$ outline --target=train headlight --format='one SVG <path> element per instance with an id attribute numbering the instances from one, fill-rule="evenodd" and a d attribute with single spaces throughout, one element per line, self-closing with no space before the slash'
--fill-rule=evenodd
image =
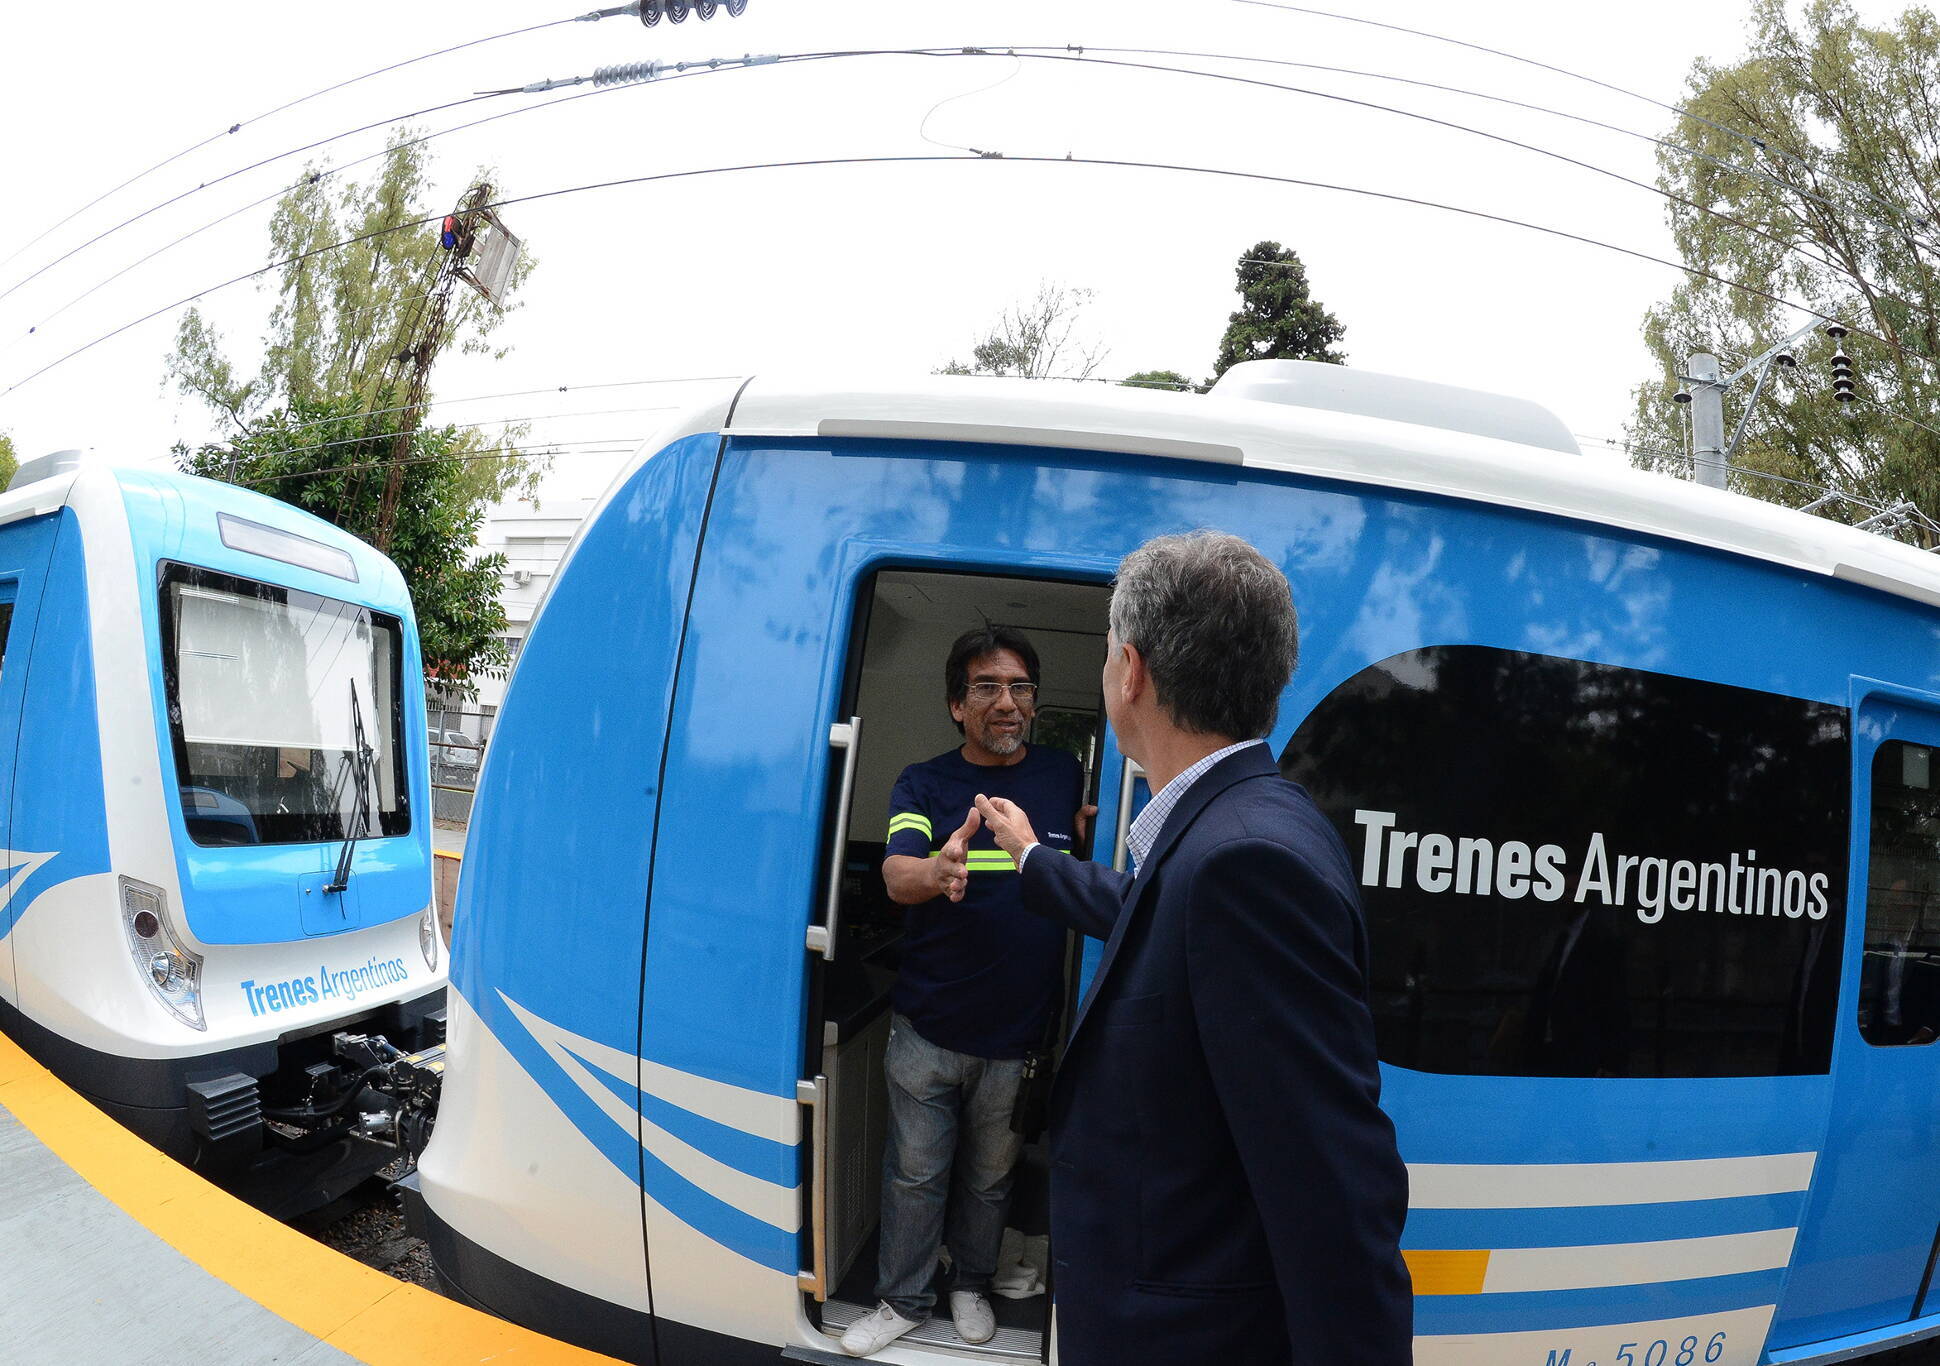
<path id="1" fill-rule="evenodd" d="M 428 968 L 435 972 L 438 965 L 439 944 L 441 936 L 437 922 L 434 906 L 428 905 L 421 913 L 419 924 L 419 935 L 420 949 Z"/>
<path id="2" fill-rule="evenodd" d="M 170 929 L 165 911 L 165 894 L 158 888 L 124 877 L 120 879 L 123 924 L 133 960 L 150 989 L 175 1018 L 198 1031 L 206 1029 L 201 996 L 202 958 L 182 945 Z"/>

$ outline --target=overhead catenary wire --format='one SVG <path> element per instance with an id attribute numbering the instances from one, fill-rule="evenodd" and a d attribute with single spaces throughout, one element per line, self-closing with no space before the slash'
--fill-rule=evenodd
<path id="1" fill-rule="evenodd" d="M 744 379 L 746 375 L 716 375 L 689 377 L 664 377 L 574 385 L 561 385 L 488 394 L 429 400 L 424 406 L 428 408 L 520 397 L 531 397 L 556 393 L 568 393 L 663 384 L 684 384 L 734 382 Z M 411 405 L 397 405 L 384 408 L 362 410 L 315 419 L 299 423 L 243 432 L 242 440 L 271 431 L 283 435 L 340 422 L 401 412 Z M 581 413 L 536 415 L 532 418 L 554 416 L 577 416 Z M 222 446 L 224 442 L 213 441 L 202 443 L 206 446 Z M 613 411 L 657 411 L 661 409 L 610 410 Z"/>
<path id="2" fill-rule="evenodd" d="M 484 419 L 473 422 L 436 424 L 437 430 L 465 430 L 498 425 L 510 426 L 540 420 L 671 411 L 674 405 L 649 406 L 563 413 L 531 414 L 514 417 Z M 356 436 L 318 443 L 308 443 L 273 452 L 252 453 L 234 443 L 208 442 L 197 448 L 199 453 L 217 453 L 275 455 L 305 453 L 353 445 L 389 440 L 395 434 L 379 431 Z M 257 434 L 263 437 L 280 436 L 299 429 L 271 427 Z M 325 420 L 348 422 L 369 414 L 347 414 L 340 418 Z M 508 446 L 484 455 L 499 454 L 514 447 Z"/>
<path id="3" fill-rule="evenodd" d="M 1822 499 L 1838 500 L 1863 508 L 1874 515 L 1872 519 L 1893 517 L 1892 524 L 1881 529 L 1879 534 L 1889 534 L 1903 525 L 1909 524 L 1927 533 L 1930 538 L 1940 538 L 1940 524 L 1912 503 L 1888 503 L 1881 499 L 1855 494 L 1837 487 L 1740 464 L 1732 463 L 1726 465 L 1727 474 L 1733 473 L 1801 489 Z M 1923 547 L 1931 552 L 1940 547 Z"/>
<path id="4" fill-rule="evenodd" d="M 1689 453 L 1685 450 L 1666 447 L 1646 445 L 1632 442 L 1626 438 L 1617 438 L 1572 432 L 1572 436 L 1580 442 L 1590 442 L 1621 451 L 1626 454 L 1649 454 L 1686 458 Z"/>
<path id="5" fill-rule="evenodd" d="M 1933 434 L 1940 435 L 1940 431 L 1906 414 L 1892 412 L 1880 405 L 1883 412 L 1887 412 L 1891 416 L 1911 424 Z M 1618 247 L 1613 244 L 1605 242 L 1596 242 L 1592 239 L 1582 237 L 1578 237 L 1574 234 L 1569 234 L 1565 233 L 1560 235 L 1576 238 L 1574 240 L 1589 242 L 1593 244 L 1609 248 L 1613 250 L 1621 251 L 1634 256 L 1642 256 L 1642 253 L 1632 252 L 1625 248 Z M 1164 167 L 1163 169 L 1179 170 L 1186 171 L 1197 171 L 1218 174 L 1226 173 L 1218 171 L 1214 168 L 1200 167 Z M 1500 221 L 1509 222 L 1514 222 L 1523 227 L 1529 228 L 1533 228 L 1539 231 L 1549 231 L 1540 225 L 1525 223 L 1521 223 L 1517 220 L 1503 219 L 1496 215 L 1483 215 L 1486 217 L 1496 218 Z M 1740 467 L 1734 466 L 1733 469 L 1739 469 L 1743 472 L 1753 474 L 1759 477 L 1776 478 L 1784 478 L 1781 476 L 1772 476 L 1763 471 L 1751 470 Z M 1407 202 L 1420 203 L 1428 203 L 1430 207 L 1434 207 L 1451 210 L 1457 212 L 1466 212 L 1456 206 L 1446 205 L 1434 205 L 1427 201 L 1412 200 Z M 1223 58 L 1218 54 L 1206 54 L 1204 59 L 1209 60 L 1223 59 L 1228 60 L 1250 60 L 1243 57 L 1228 56 Z M 1363 193 L 1363 191 L 1358 190 L 1353 187 L 1341 186 L 1323 186 L 1320 188 L 1325 188 L 1344 191 L 1354 193 Z M 1689 268 L 1681 266 L 1674 262 L 1665 261 L 1660 263 L 1672 266 L 1678 269 L 1685 270 L 1689 273 L 1703 275 L 1705 272 L 1695 271 L 1690 271 Z M 1061 158 L 1057 159 L 1049 158 L 1018 158 L 1014 157 L 1009 159 L 1027 162 L 1038 161 L 1061 160 Z M 1789 300 L 1777 299 L 1771 295 L 1764 295 L 1764 297 L 1772 299 L 1787 306 L 1795 306 Z M 1720 282 L 1731 288 L 1748 288 L 1750 287 L 1738 285 L 1734 282 L 1726 280 Z M 580 187 L 583 188 L 600 188 L 605 185 L 629 183 L 627 182 L 603 182 L 598 186 Z M 476 458 L 493 458 L 501 452 L 489 452 L 484 455 Z M 1705 154 L 1690 152 L 1690 149 L 1678 149 L 1693 155 L 1703 156 Z M 720 168 L 724 171 L 744 169 L 759 169 L 751 167 L 749 168 Z M 1732 167 L 1731 169 L 1737 170 L 1743 172 L 1747 171 L 1747 168 L 1741 167 Z M 1546 154 L 1545 149 L 1537 148 L 1530 148 L 1532 150 Z M 530 110 L 522 109 L 511 112 L 515 113 L 530 112 Z M 1929 359 L 1929 358 L 1918 356 L 1918 353 L 1907 353 L 1913 355 L 1919 359 Z M 937 160 L 955 160 L 959 158 L 934 158 Z M 1602 168 L 1592 166 L 1587 169 L 1602 171 Z M 1872 334 L 1859 330 L 1860 335 L 1872 336 Z M 1663 145 L 1671 145 L 1669 144 L 1663 144 L 1663 140 L 1659 139 L 1651 139 Z M 1814 313 L 1814 316 L 1824 318 L 1828 315 Z M 1131 165 L 1142 165 L 1147 163 L 1120 163 Z M 1572 115 L 1563 114 L 1562 117 L 1570 118 L 1577 117 Z M 515 200 L 500 201 L 504 203 L 519 202 Z M 1747 172 L 1753 174 L 1763 174 L 1754 170 Z M 1632 136 L 1637 136 L 1642 137 L 1647 135 L 1633 133 Z M 1494 98 L 1486 95 L 1481 95 L 1480 98 Z M 1845 498 L 1850 496 L 1842 493 L 1838 495 Z M 548 192 L 551 193 L 566 193 L 571 191 Z M 1640 184 L 1640 182 L 1631 181 L 1626 183 Z M 1643 259 L 1652 260 L 1657 258 L 1643 257 Z M 340 419 L 323 419 L 326 422 Z M 506 419 L 506 421 L 515 421 L 520 419 Z M 600 92 L 587 92 L 588 94 L 593 93 L 606 93 L 602 91 Z M 1409 111 L 1394 111 L 1406 114 Z M 1165 50 L 1154 50 L 1162 54 Z M 508 115 L 497 115 L 493 117 L 504 117 Z M 1201 55 L 1199 54 L 1177 54 L 1180 55 Z M 1905 350 L 1902 348 L 1894 347 L 1895 350 Z M 540 25 L 534 27 L 547 27 L 547 25 Z M 1874 337 L 1875 340 L 1883 340 L 1885 339 Z M 484 424 L 465 424 L 468 425 L 486 425 Z M 547 104 L 556 103 L 553 101 L 548 101 Z M 1763 292 L 1754 290 L 1754 294 Z M 1285 178 L 1271 177 L 1274 179 L 1283 179 Z M 454 402 L 463 401 L 465 400 L 452 400 Z M 1520 146 L 1524 144 L 1519 143 L 1515 145 Z M 1239 174 L 1251 174 L 1249 173 L 1236 173 Z M 1470 129 L 1466 131 L 1478 131 Z M 1891 347 L 1892 343 L 1886 343 Z M 1285 88 L 1296 88 L 1294 87 L 1282 87 Z M 1801 481 L 1789 481 L 1792 482 L 1803 482 Z M 1450 125 L 1458 127 L 1461 125 Z M 1405 199 L 1407 197 L 1396 197 Z M 558 21 L 561 22 L 571 22 L 569 21 Z M 569 97 L 576 98 L 583 96 Z M 1804 190 L 1800 193 L 1807 193 Z M 1767 175 L 1766 179 L 1771 179 Z M 1620 131 L 1629 131 L 1627 130 L 1617 130 Z M 1513 142 L 1513 139 L 1507 140 Z M 1624 177 L 1618 177 L 1620 180 Z M 1647 186 L 1643 188 L 1652 188 Z M 1813 310 L 1805 310 L 1809 312 Z M 1608 174 L 1608 172 L 1602 172 Z"/>
<path id="6" fill-rule="evenodd" d="M 544 22 L 462 42 L 394 62 L 322 87 L 232 124 L 170 155 L 102 192 L 15 249 L 0 261 L 4 265 L 93 207 L 150 175 L 203 148 L 307 102 L 363 82 L 413 65 L 457 52 L 559 26 L 604 17 L 595 13 Z"/>
<path id="7" fill-rule="evenodd" d="M 180 202 L 214 186 L 273 163 L 357 134 L 406 122 L 411 119 L 496 97 L 492 95 L 474 95 L 429 106 L 404 114 L 373 121 L 331 136 L 256 161 L 222 174 L 166 199 L 157 202 L 78 244 L 0 291 L 0 301 L 5 299 L 27 284 L 81 252 L 156 212 Z"/>
<path id="8" fill-rule="evenodd" d="M 32 335 L 49 322 L 104 287 L 180 245 L 251 210 L 272 202 L 308 184 L 319 184 L 389 155 L 394 151 L 423 145 L 454 134 L 471 130 L 504 119 L 539 112 L 545 109 L 621 90 L 638 88 L 638 84 L 614 84 L 517 107 L 405 139 L 337 166 L 313 169 L 298 179 L 179 235 L 89 287 L 42 316 L 8 345 L 16 344 L 22 337 Z M 367 125 L 267 159 L 218 179 L 206 182 L 168 202 L 178 202 L 244 172 L 303 151 L 315 149 L 359 132 L 368 131 L 372 125 Z M 697 68 L 681 72 L 679 76 L 658 78 L 653 84 L 666 84 L 673 80 L 713 74 L 719 71 L 745 69 L 741 67 L 712 67 L 704 63 L 689 63 L 681 65 Z M 841 51 L 793 53 L 779 60 L 794 62 L 831 59 L 859 55 L 876 55 Z M 484 92 L 456 103 L 467 104 L 501 95 L 522 94 L 522 88 L 511 88 L 502 91 Z M 400 122 L 436 110 L 422 110 L 417 114 L 401 116 Z M 128 225 L 124 223 L 109 233 Z"/>
<path id="9" fill-rule="evenodd" d="M 1923 215 L 1913 214 L 1863 186 L 1814 166 L 1803 158 L 1760 138 L 1690 111 L 1684 107 L 1569 68 L 1486 45 L 1388 21 L 1289 3 L 1285 0 L 1229 0 L 1234 3 L 1374 27 L 1455 46 L 1547 71 L 1643 102 L 1705 126 L 1855 192 L 1913 228 L 1932 229 L 1933 223 Z M 1940 252 L 1940 247 L 1908 234 L 1908 240 L 1932 252 Z"/>
<path id="10" fill-rule="evenodd" d="M 1372 18 L 1272 0 L 1235 0 L 1236 3 L 1373 27 L 1455 46 L 1539 69 L 1635 99 L 1702 124 L 1764 152 L 1790 160 L 1802 168 L 1824 174 L 1784 148 L 1775 148 L 1766 140 L 1696 114 L 1681 106 L 1567 67 L 1457 37 Z M 428 60 L 509 38 L 568 24 L 595 20 L 628 11 L 623 7 L 612 10 L 597 10 L 468 40 L 394 62 L 330 84 L 238 122 L 166 158 L 96 197 L 3 259 L 9 260 L 60 226 L 111 195 L 200 148 L 309 101 L 384 74 Z M 1541 106 L 1382 73 L 1322 67 L 1317 64 L 1280 62 L 1287 65 L 1311 66 L 1381 79 L 1399 80 L 1512 104 L 1607 127 L 1613 126 Z M 1903 207 L 1884 200 L 1866 188 L 1829 176 L 1898 215 L 1907 215 Z M 1236 54 L 1188 54 L 1175 52 L 1171 55 L 1195 55 L 1224 60 L 1255 61 L 1280 61 Z M 1091 49 L 1095 51 L 1166 52 L 1162 49 Z M 1928 220 L 1912 214 L 1914 223 L 1926 226 Z M 1706 155 L 1680 146 L 1678 150 L 1698 156 Z M 1661 145 L 1674 146 L 1663 139 L 1651 138 Z M 1649 137 L 1623 129 L 1614 129 L 1635 136 Z M 1811 192 L 1798 187 L 1791 187 L 1809 196 Z"/>
<path id="11" fill-rule="evenodd" d="M 1250 54 L 1222 53 L 1173 49 L 1084 45 L 1084 51 L 1126 55 L 1171 56 L 1275 66 L 1348 76 L 1436 91 L 1564 120 L 1647 143 L 1734 173 L 1763 181 L 1833 210 L 1832 202 L 1803 187 L 1789 185 L 1754 165 L 1731 161 L 1652 133 L 1547 105 L 1470 88 L 1381 71 Z"/>
<path id="12" fill-rule="evenodd" d="M 1224 178 L 1328 191 L 1443 212 L 1517 228 L 1605 250 L 1716 283 L 1826 321 L 1844 323 L 1853 335 L 1866 337 L 1895 352 L 1933 367 L 1937 362 L 1894 341 L 1804 304 L 1712 271 L 1559 228 L 1465 206 L 1368 188 L 1249 170 L 1121 158 L 1029 155 L 957 156 L 938 153 L 810 158 L 707 167 L 618 178 L 503 198 L 479 207 L 496 210 L 586 192 L 723 175 L 847 166 L 905 166 L 923 164 L 999 164 L 1105 168 Z M 408 220 L 277 260 L 211 285 L 141 315 L 53 359 L 1 391 L 9 395 L 57 367 L 138 326 L 215 293 L 322 254 L 443 219 L 440 214 Z"/>
<path id="13" fill-rule="evenodd" d="M 571 453 L 581 456 L 621 454 L 632 454 L 646 438 L 644 434 L 572 441 L 546 442 L 474 453 L 406 457 L 398 460 L 370 461 L 252 476 L 234 481 L 242 488 L 345 473 L 358 473 L 404 466 L 446 462 L 465 463 L 502 459 L 508 454 L 520 453 L 547 454 L 564 454 L 568 448 L 579 447 Z"/>
<path id="14" fill-rule="evenodd" d="M 1657 185 L 1552 149 L 1456 121 L 1346 95 L 1233 74 L 1089 55 L 1106 49 L 1091 48 L 1076 56 L 1058 50 L 1002 49 L 1001 55 L 1056 61 L 1069 61 L 1198 77 L 1306 95 L 1410 119 L 1481 138 L 1564 163 L 1644 191 L 1729 224 L 1838 273 L 1848 273 L 1875 294 L 1916 309 L 1920 306 L 1883 290 L 1864 277 L 1775 234 L 1724 211 L 1697 202 Z M 1200 54 L 1159 49 L 1159 55 L 1204 57 Z"/>
<path id="15" fill-rule="evenodd" d="M 1940 524 L 1911 503 L 1890 503 L 1878 497 L 1853 492 L 1828 483 L 1790 476 L 1748 465 L 1728 462 L 1725 467 L 1727 475 L 1734 474 L 1797 488 L 1814 496 L 1809 502 L 1794 509 L 1832 521 L 1885 535 L 1909 524 L 1927 533 L 1929 539 L 1940 541 Z M 1630 456 L 1641 455 L 1689 461 L 1690 451 L 1633 442 L 1628 439 L 1572 433 L 1578 440 L 1596 443 Z M 1892 518 L 1892 524 L 1880 527 L 1860 527 L 1860 523 L 1842 522 L 1831 514 L 1828 506 L 1835 501 L 1865 510 L 1873 518 Z M 1923 546 L 1931 552 L 1940 546 Z M 1891 416 L 1903 416 L 1883 409 Z"/>
<path id="16" fill-rule="evenodd" d="M 1232 74 L 1152 62 L 1134 62 L 1092 55 L 1101 52 L 1167 56 L 1214 61 L 1266 61 L 1276 65 L 1315 66 L 1319 64 L 1286 63 L 1276 59 L 1256 59 L 1241 55 L 1177 49 L 1131 49 L 1073 46 L 1028 45 L 1017 47 L 938 47 L 891 49 L 844 49 L 782 54 L 758 58 L 720 59 L 674 64 L 677 74 L 656 83 L 758 66 L 853 58 L 896 56 L 937 58 L 1005 56 L 1017 59 L 1075 62 L 1238 83 L 1339 102 L 1418 121 L 1494 141 L 1533 154 L 1551 158 L 1614 180 L 1718 219 L 1760 237 L 1836 273 L 1848 274 L 1874 294 L 1917 310 L 1920 306 L 1890 293 L 1863 277 L 1829 260 L 1724 211 L 1702 205 L 1655 185 L 1568 154 L 1462 123 L 1415 111 L 1311 88 Z M 512 110 L 406 140 L 400 146 L 416 145 L 488 122 L 619 89 L 636 87 L 625 84 L 615 84 Z M 71 299 L 27 329 L 27 336 L 112 280 L 206 230 L 214 223 L 195 228 Z M 341 167 L 310 174 L 295 185 L 255 201 L 217 220 L 217 224 L 308 183 L 313 183 L 389 153 L 389 148 Z M 1435 86 L 1443 90 L 1489 100 L 1496 97 L 1451 86 Z M 1734 172 L 1772 179 L 1754 168 L 1728 166 Z M 1355 69 L 1319 67 L 1354 75 L 1372 75 Z M 1676 146 L 1644 134 L 1630 134 L 1664 146 Z M 1509 101 L 1506 102 L 1551 113 L 1561 112 Z M 518 93 L 518 87 L 481 96 Z M 979 155 L 999 155 L 972 148 L 965 149 Z"/>

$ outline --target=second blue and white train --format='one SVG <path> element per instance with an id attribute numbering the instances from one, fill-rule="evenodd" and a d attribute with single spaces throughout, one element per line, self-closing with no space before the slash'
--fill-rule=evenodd
<path id="1" fill-rule="evenodd" d="M 0 504 L 0 1026 L 66 1082 L 172 1154 L 239 1183 L 269 1208 L 286 1210 L 325 1199 L 383 1161 L 391 1147 L 422 1142 L 436 1081 L 436 1057 L 409 1059 L 442 1043 L 444 962 L 430 897 L 429 782 L 417 636 L 403 579 L 389 560 L 340 530 L 271 498 L 184 475 L 86 467 L 62 455 L 24 466 Z"/>

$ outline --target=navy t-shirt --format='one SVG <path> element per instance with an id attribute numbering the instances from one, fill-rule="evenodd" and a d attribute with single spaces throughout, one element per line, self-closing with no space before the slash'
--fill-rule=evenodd
<path id="1" fill-rule="evenodd" d="M 1016 865 L 997 845 L 988 828 L 980 826 L 968 843 L 968 884 L 961 902 L 941 897 L 905 909 L 904 951 L 892 1002 L 923 1038 L 943 1048 L 984 1058 L 1019 1058 L 1041 1046 L 1062 1000 L 1065 929 L 1023 909 Z M 1033 858 L 1076 849 L 1074 818 L 1083 803 L 1083 770 L 1067 751 L 1031 745 L 1021 761 L 1007 766 L 976 766 L 956 749 L 905 769 L 892 792 L 887 855 L 925 857 L 939 850 L 968 816 L 977 794 L 1010 799 L 1026 813 L 1044 848 Z"/>

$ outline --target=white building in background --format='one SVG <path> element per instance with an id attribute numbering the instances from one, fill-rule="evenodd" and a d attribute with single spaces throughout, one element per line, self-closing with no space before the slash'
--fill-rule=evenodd
<path id="1" fill-rule="evenodd" d="M 516 660 L 540 604 L 578 527 L 591 511 L 596 499 L 547 498 L 536 506 L 530 500 L 516 500 L 494 506 L 480 530 L 477 547 L 480 556 L 503 552 L 507 562 L 501 572 L 500 600 L 507 616 L 506 641 L 511 658 Z M 505 698 L 506 678 L 478 677 L 478 698 L 464 702 L 461 710 L 493 717 Z"/>

